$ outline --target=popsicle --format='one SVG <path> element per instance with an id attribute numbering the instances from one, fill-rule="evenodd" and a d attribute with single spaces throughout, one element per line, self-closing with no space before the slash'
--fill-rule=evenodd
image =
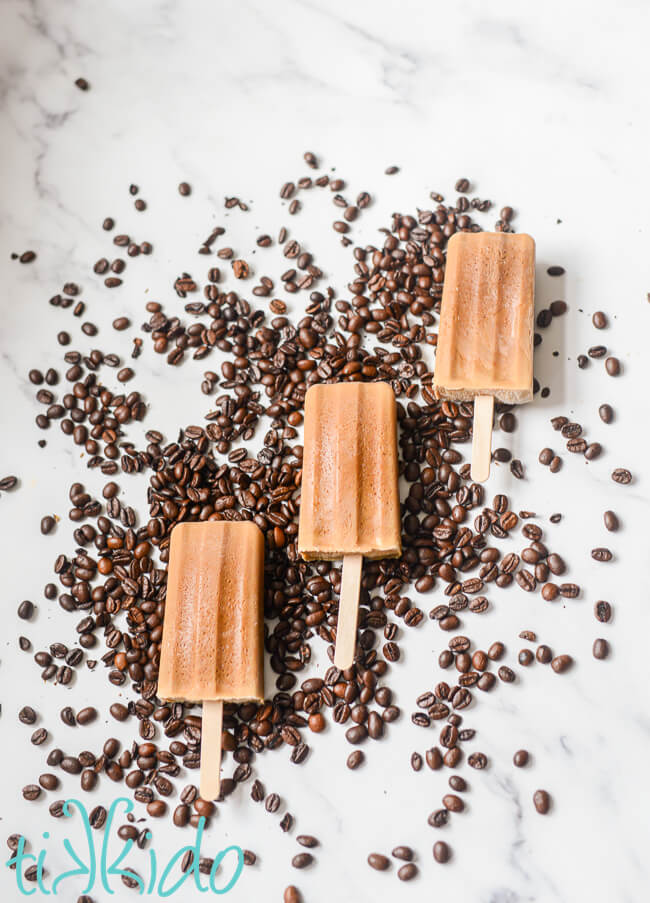
<path id="1" fill-rule="evenodd" d="M 239 521 L 208 521 L 197 523 L 180 523 L 173 530 L 171 536 L 166 599 L 157 693 L 163 700 L 203 702 L 200 789 L 202 799 L 211 800 L 219 796 L 223 702 L 263 701 L 263 588 L 264 542 L 262 533 L 254 523 Z"/>
<path id="2" fill-rule="evenodd" d="M 494 399 L 508 403 L 523 403 L 531 401 L 533 396 L 533 351 L 535 242 L 528 234 L 481 233 L 457 233 L 449 240 L 435 364 L 434 383 L 440 397 L 452 400 L 474 400 L 474 415 L 471 477 L 478 482 L 484 481 L 489 476 Z"/>
<path id="3" fill-rule="evenodd" d="M 334 664 L 344 670 L 352 665 L 355 651 L 362 558 L 398 557 L 401 553 L 400 511 L 398 484 L 396 400 L 390 384 L 380 382 L 370 383 L 347 382 L 314 385 L 307 392 L 305 406 L 303 467 L 298 540 L 299 552 L 305 560 L 331 560 L 343 558 L 343 565 Z"/>

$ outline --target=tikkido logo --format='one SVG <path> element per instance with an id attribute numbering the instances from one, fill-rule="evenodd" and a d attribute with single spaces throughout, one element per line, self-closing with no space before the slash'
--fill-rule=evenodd
<path id="1" fill-rule="evenodd" d="M 15 867 L 16 881 L 21 895 L 30 896 L 39 890 L 43 894 L 56 896 L 62 882 L 72 878 L 87 878 L 84 890 L 75 893 L 90 894 L 97 884 L 109 894 L 116 893 L 110 882 L 124 878 L 142 896 L 170 897 L 188 881 L 193 880 L 197 891 L 203 893 L 210 891 L 220 895 L 229 892 L 238 881 L 244 866 L 243 850 L 238 846 L 230 846 L 220 851 L 214 859 L 209 875 L 201 875 L 199 868 L 201 842 L 206 819 L 201 816 L 197 827 L 195 844 L 181 848 L 170 858 L 161 873 L 155 850 L 149 849 L 149 873 L 147 881 L 134 871 L 119 867 L 135 844 L 132 839 L 127 840 L 122 851 L 109 863 L 108 845 L 112 825 L 117 808 L 124 803 L 126 815 L 134 809 L 133 802 L 126 798 L 117 798 L 108 811 L 104 835 L 99 853 L 96 849 L 88 814 L 83 804 L 75 799 L 67 800 L 63 805 L 63 816 L 72 817 L 72 806 L 81 814 L 86 843 L 81 855 L 73 847 L 69 839 L 63 838 L 63 847 L 77 867 L 56 876 L 48 890 L 44 882 L 44 870 L 46 850 L 41 850 L 38 856 L 25 852 L 25 838 L 21 836 L 15 854 L 6 864 L 10 868 Z M 216 886 L 216 873 L 226 857 L 233 868 L 231 878 L 222 886 Z M 31 861 L 36 864 L 36 887 L 26 888 L 22 869 Z M 172 871 L 181 869 L 179 864 L 187 853 L 192 853 L 192 866 L 172 884 Z M 49 832 L 43 832 L 44 839 L 49 839 Z"/>

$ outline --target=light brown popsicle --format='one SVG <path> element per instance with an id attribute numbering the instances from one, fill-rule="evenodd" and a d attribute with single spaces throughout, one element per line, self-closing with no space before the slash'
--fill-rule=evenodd
<path id="1" fill-rule="evenodd" d="M 201 765 L 201 797 L 213 800 L 219 793 L 222 703 L 264 699 L 263 667 L 263 590 L 264 538 L 258 527 L 251 522 L 208 521 L 197 523 L 181 523 L 172 530 L 157 694 L 164 700 L 203 702 Z"/>
<path id="2" fill-rule="evenodd" d="M 494 399 L 508 403 L 523 403 L 533 400 L 533 358 L 535 247 L 534 240 L 527 234 L 481 233 L 456 233 L 448 243 L 447 256 L 435 366 L 434 383 L 440 397 L 452 400 L 475 400 L 472 478 L 481 481 L 488 477 Z"/>
<path id="3" fill-rule="evenodd" d="M 305 560 L 344 559 L 335 658 L 335 665 L 344 669 L 353 664 L 362 558 L 398 557 L 401 553 L 401 533 L 398 482 L 396 400 L 390 385 L 381 382 L 369 383 L 348 382 L 313 386 L 307 391 L 305 407 L 303 470 L 298 542 L 299 552 Z"/>

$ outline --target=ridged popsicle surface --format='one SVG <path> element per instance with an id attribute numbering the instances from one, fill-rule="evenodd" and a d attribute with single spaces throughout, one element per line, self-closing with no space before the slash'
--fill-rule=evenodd
<path id="1" fill-rule="evenodd" d="M 344 554 L 360 553 L 369 558 L 394 557 L 401 553 L 399 492 L 398 483 L 396 400 L 388 383 L 348 383 L 315 385 L 306 395 L 302 486 L 298 542 L 300 554 L 307 560 L 341 558 Z"/>
<path id="2" fill-rule="evenodd" d="M 521 403 L 532 400 L 533 367 L 535 244 L 529 234 L 481 233 L 456 233 L 449 242 L 448 247 L 435 366 L 434 383 L 441 397 L 458 400 L 469 400 L 478 395 L 493 395 L 502 402 Z"/>
<path id="3" fill-rule="evenodd" d="M 208 700 L 262 700 L 264 696 L 263 673 L 263 592 L 264 538 L 258 527 L 250 522 L 209 521 L 202 523 L 185 523 L 177 525 L 172 532 L 158 687 L 158 694 L 162 699 L 195 701 Z"/>

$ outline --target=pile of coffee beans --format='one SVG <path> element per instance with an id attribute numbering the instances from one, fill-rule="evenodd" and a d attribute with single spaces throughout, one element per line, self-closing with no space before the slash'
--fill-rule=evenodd
<path id="1" fill-rule="evenodd" d="M 277 748 L 296 766 L 308 760 L 311 734 L 322 732 L 327 719 L 344 727 L 346 740 L 355 747 L 385 738 L 401 714 L 387 681 L 401 656 L 402 628 L 425 629 L 426 615 L 409 593 L 431 594 L 430 620 L 453 635 L 438 659 L 441 670 L 454 668 L 458 676 L 424 691 L 410 720 L 425 729 L 440 721 L 439 745 L 411 757 L 412 768 L 449 769 L 451 790 L 427 821 L 438 828 L 463 809 L 464 778 L 455 773 L 475 732 L 463 726 L 461 713 L 477 701 L 474 693 L 517 681 L 515 671 L 504 665 L 490 671 L 506 650 L 499 640 L 484 653 L 458 632 L 462 618 L 483 614 L 495 600 L 486 594 L 515 585 L 546 600 L 578 598 L 578 584 L 552 582 L 566 570 L 562 556 L 550 551 L 530 512 L 516 514 L 505 494 L 487 503 L 483 486 L 473 483 L 459 448 L 471 441 L 473 405 L 438 400 L 423 348 L 436 346 L 447 242 L 458 231 L 481 231 L 474 214 L 489 210 L 490 201 L 468 196 L 469 180 L 460 179 L 452 202 L 435 193 L 427 210 L 394 215 L 379 244 L 353 247 L 345 298 L 324 284 L 325 274 L 287 229 L 257 237 L 258 249 L 279 243 L 291 265 L 278 279 L 264 274 L 252 290 L 254 298 L 267 299 L 280 291 L 305 297 L 303 312 L 291 318 L 281 297 L 257 304 L 227 282 L 247 280 L 250 266 L 221 241 L 226 229 L 215 227 L 198 251 L 233 264 L 209 269 L 205 281 L 181 268 L 168 303 L 147 302 L 143 333 L 171 367 L 221 351 L 220 372 L 205 371 L 200 390 L 212 401 L 204 423 L 184 425 L 173 440 L 150 426 L 143 449 L 128 439 L 129 425 L 148 416 L 142 393 L 107 386 L 113 371 L 119 384 L 137 378 L 118 353 L 65 351 L 64 389 L 57 395 L 58 371 L 30 372 L 42 408 L 35 421 L 42 430 L 55 424 L 88 454 L 88 465 L 109 477 L 140 472 L 148 476 L 147 511 L 137 510 L 119 499 L 120 485 L 111 479 L 96 500 L 77 482 L 69 491 L 76 549 L 59 553 L 47 595 L 74 618 L 78 645 L 55 644 L 33 655 L 44 679 L 64 684 L 101 662 L 109 682 L 129 699 L 112 703 L 109 714 L 118 721 L 133 721 L 139 736 L 127 750 L 110 737 L 98 753 L 50 751 L 47 766 L 79 777 L 82 789 L 91 789 L 102 778 L 125 784 L 152 819 L 165 816 L 174 781 L 184 769 L 198 769 L 201 734 L 200 707 L 160 700 L 157 685 L 171 531 L 180 521 L 253 520 L 265 535 L 265 649 L 276 681 L 265 702 L 225 705 L 223 747 L 234 768 L 222 780 L 220 801 L 251 780 L 251 797 L 273 814 L 281 805 L 276 793 L 267 795 L 252 769 L 257 756 Z M 342 569 L 336 562 L 302 562 L 296 549 L 303 449 L 299 436 L 307 388 L 321 381 L 388 381 L 398 401 L 400 475 L 403 481 L 401 558 L 364 562 L 357 647 L 353 666 L 343 672 L 332 665 L 321 678 L 309 671 L 314 644 L 322 642 L 333 660 Z M 279 193 L 292 215 L 315 188 L 328 189 L 340 214 L 332 226 L 345 247 L 354 245 L 349 231 L 373 200 L 366 190 L 349 197 L 345 180 L 324 175 L 287 181 Z M 215 814 L 215 803 L 200 799 L 196 785 L 186 786 L 170 818 L 179 829 Z M 592 460 L 602 452 L 598 442 L 586 443 L 580 425 L 559 416 L 552 421 L 571 451 Z M 522 667 L 538 658 L 559 674 L 570 668 L 572 658 L 541 646 L 518 654 Z M 94 264 L 110 289 L 120 286 L 126 262 L 105 257 Z M 398 877 L 409 881 L 418 873 L 411 848 L 397 847 Z M 27 800 L 59 787 L 57 775 L 50 772 L 22 791 Z M 153 252 L 153 246 L 118 234 L 113 241 L 132 258 Z M 65 725 L 88 725 L 98 714 L 90 707 L 60 712 Z M 520 532 L 529 544 L 519 553 L 502 553 L 500 541 Z M 80 289 L 72 282 L 50 300 L 57 307 L 71 306 Z M 543 328 L 568 308 L 557 300 L 536 319 Z M 502 431 L 517 427 L 510 405 L 496 405 Z M 514 477 L 524 478 L 523 463 L 499 449 L 495 459 L 509 462 Z M 433 847 L 434 861 L 445 864 L 452 856 L 447 843 L 438 840 Z M 512 231 L 513 208 L 502 208 L 496 229 Z M 466 762 L 479 771 L 488 765 L 488 756 L 474 749 Z M 356 747 L 346 762 L 352 771 L 364 764 L 365 752 Z M 374 852 L 367 858 L 373 869 L 386 870 L 391 860 Z M 549 811 L 549 793 L 538 791 L 533 804 L 539 813 Z M 298 870 L 312 863 L 313 853 L 299 852 L 290 861 Z M 561 459 L 545 448 L 539 461 L 558 471 Z M 604 601 L 596 603 L 596 619 L 606 624 L 612 608 Z M 107 812 L 99 805 L 90 817 L 94 828 L 102 828 Z M 53 534 L 56 521 L 47 514 L 40 523 L 43 534 Z M 619 468 L 611 476 L 619 484 L 631 482 L 629 471 Z M 593 655 L 605 659 L 610 646 L 598 638 Z M 125 825 L 123 837 L 144 838 L 145 831 Z M 130 319 L 121 316 L 113 324 L 118 333 L 130 327 Z M 177 299 L 199 295 L 179 315 Z M 23 601 L 18 615 L 29 620 L 34 607 Z M 37 716 L 26 706 L 20 720 L 33 725 Z M 284 900 L 301 900 L 299 890 L 289 886 Z M 288 832 L 294 817 L 286 812 L 279 826 Z M 225 207 L 248 208 L 236 198 L 227 198 Z M 320 164 L 309 151 L 304 160 L 311 170 Z M 611 422 L 612 408 L 602 405 L 601 420 Z M 42 743 L 48 731 L 40 727 L 31 742 Z M 54 801 L 49 812 L 59 818 L 63 803 Z M 6 477 L 0 490 L 11 490 L 17 478 Z M 615 530 L 616 515 L 607 511 L 606 526 Z M 528 753 L 518 751 L 514 764 L 524 766 Z M 67 348 L 72 336 L 62 331 L 57 340 Z M 133 359 L 143 350 L 142 339 L 134 340 Z M 102 229 L 112 232 L 116 220 L 107 216 Z M 191 186 L 182 181 L 177 193 L 190 196 Z M 21 648 L 32 654 L 29 638 L 20 637 Z M 302 846 L 315 847 L 314 837 L 302 837 Z"/>

